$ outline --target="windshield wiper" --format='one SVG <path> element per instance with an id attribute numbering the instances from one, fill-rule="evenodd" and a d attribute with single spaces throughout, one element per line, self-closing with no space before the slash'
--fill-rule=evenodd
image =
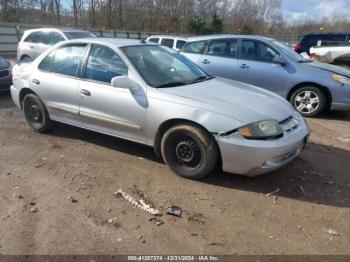
<path id="1" fill-rule="evenodd" d="M 213 79 L 215 76 L 207 75 L 203 76 L 201 76 L 195 79 L 188 84 L 191 84 L 196 83 L 204 81 Z"/>
<path id="2" fill-rule="evenodd" d="M 155 87 L 156 88 L 160 88 L 173 87 L 185 85 L 189 84 L 187 83 L 178 81 L 176 82 L 168 82 Z"/>

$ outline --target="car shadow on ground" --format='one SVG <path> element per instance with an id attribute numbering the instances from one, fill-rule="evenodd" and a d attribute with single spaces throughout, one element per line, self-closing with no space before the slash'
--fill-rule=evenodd
<path id="1" fill-rule="evenodd" d="M 4 109 L 14 107 L 14 105 L 12 101 L 11 96 L 9 91 L 4 91 L 6 92 L 0 92 L 0 109 Z"/>
<path id="2" fill-rule="evenodd" d="M 329 206 L 350 208 L 350 152 L 342 149 L 316 144 L 310 143 L 302 154 L 295 160 L 286 166 L 272 173 L 258 177 L 252 178 L 219 172 L 206 178 L 202 182 L 222 187 L 253 192 L 267 194 L 276 191 L 280 191 L 273 195 L 280 197 Z"/>
<path id="3" fill-rule="evenodd" d="M 350 121 L 350 112 L 344 111 L 329 111 L 325 113 L 318 117 L 319 119 L 328 120 L 333 120 L 346 121 Z"/>
<path id="4" fill-rule="evenodd" d="M 278 188 L 279 192 L 275 194 L 277 196 L 296 200 L 337 207 L 350 207 L 350 179 L 349 175 L 350 165 L 350 152 L 345 150 L 311 143 L 307 147 L 301 156 L 285 167 L 270 174 L 254 178 L 250 178 L 221 172 L 219 168 L 208 177 L 199 181 L 193 181 L 193 183 L 204 183 L 216 186 L 230 189 L 241 190 L 265 194 L 274 191 Z M 159 163 L 163 163 L 161 159 L 157 157 L 151 147 L 146 146 L 120 139 L 70 126 L 59 124 L 55 124 L 59 126 L 49 134 L 70 139 L 78 139 L 100 146 L 153 161 Z"/>

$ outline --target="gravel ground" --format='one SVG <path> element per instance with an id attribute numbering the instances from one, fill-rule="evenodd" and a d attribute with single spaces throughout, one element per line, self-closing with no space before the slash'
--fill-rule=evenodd
<path id="1" fill-rule="evenodd" d="M 350 240 L 350 113 L 334 112 L 321 118 L 308 120 L 312 130 L 311 141 L 301 156 L 289 165 L 274 173 L 253 179 L 217 172 L 203 181 L 190 181 L 175 176 L 154 154 L 152 148 L 57 123 L 55 130 L 45 135 L 34 133 L 27 125 L 21 111 L 15 109 L 8 94 L 1 94 L 0 99 L 0 254 L 225 254 L 349 254 Z M 157 226 L 150 216 L 123 199 L 114 197 L 114 192 L 121 188 L 134 196 L 140 195 L 155 205 L 164 215 L 160 218 L 165 224 Z M 182 218 L 177 218 L 164 214 L 168 205 L 177 205 L 183 208 Z M 278 188 L 279 192 L 270 197 L 266 195 Z"/>

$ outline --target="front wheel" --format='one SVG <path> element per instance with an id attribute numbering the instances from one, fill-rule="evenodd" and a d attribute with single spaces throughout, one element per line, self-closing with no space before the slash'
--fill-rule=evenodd
<path id="1" fill-rule="evenodd" d="M 182 177 L 193 179 L 199 179 L 209 175 L 214 169 L 218 162 L 218 147 L 213 137 L 205 131 L 195 126 L 183 124 L 175 126 L 169 129 L 164 135 L 161 142 L 161 151 L 164 160 L 173 172 Z"/>
<path id="2" fill-rule="evenodd" d="M 50 121 L 49 115 L 45 107 L 39 98 L 39 97 L 33 94 L 28 94 L 24 97 L 23 104 L 23 108 L 25 117 L 28 123 L 36 132 L 43 133 L 49 130 L 51 126 L 51 119 Z"/>
<path id="3" fill-rule="evenodd" d="M 290 101 L 291 103 L 298 112 L 305 117 L 312 117 L 320 114 L 326 109 L 327 101 L 325 94 L 318 88 L 316 87 L 310 86 L 308 87 L 304 87 L 297 90 L 292 94 Z"/>

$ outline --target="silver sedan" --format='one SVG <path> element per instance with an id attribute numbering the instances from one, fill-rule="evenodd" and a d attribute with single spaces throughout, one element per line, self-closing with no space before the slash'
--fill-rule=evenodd
<path id="1" fill-rule="evenodd" d="M 282 98 L 270 92 L 253 86 L 230 80 L 210 76 L 182 55 L 168 48 L 150 44 L 144 44 L 137 40 L 97 39 L 67 41 L 56 45 L 31 62 L 15 66 L 13 70 L 13 84 L 11 91 L 13 102 L 23 110 L 29 125 L 37 132 L 47 132 L 52 125 L 52 121 L 57 121 L 133 141 L 154 147 L 155 151 L 177 175 L 188 178 L 197 179 L 209 175 L 220 162 L 224 171 L 241 175 L 254 176 L 272 171 L 283 166 L 298 156 L 304 147 L 310 130 L 303 118 Z"/>

